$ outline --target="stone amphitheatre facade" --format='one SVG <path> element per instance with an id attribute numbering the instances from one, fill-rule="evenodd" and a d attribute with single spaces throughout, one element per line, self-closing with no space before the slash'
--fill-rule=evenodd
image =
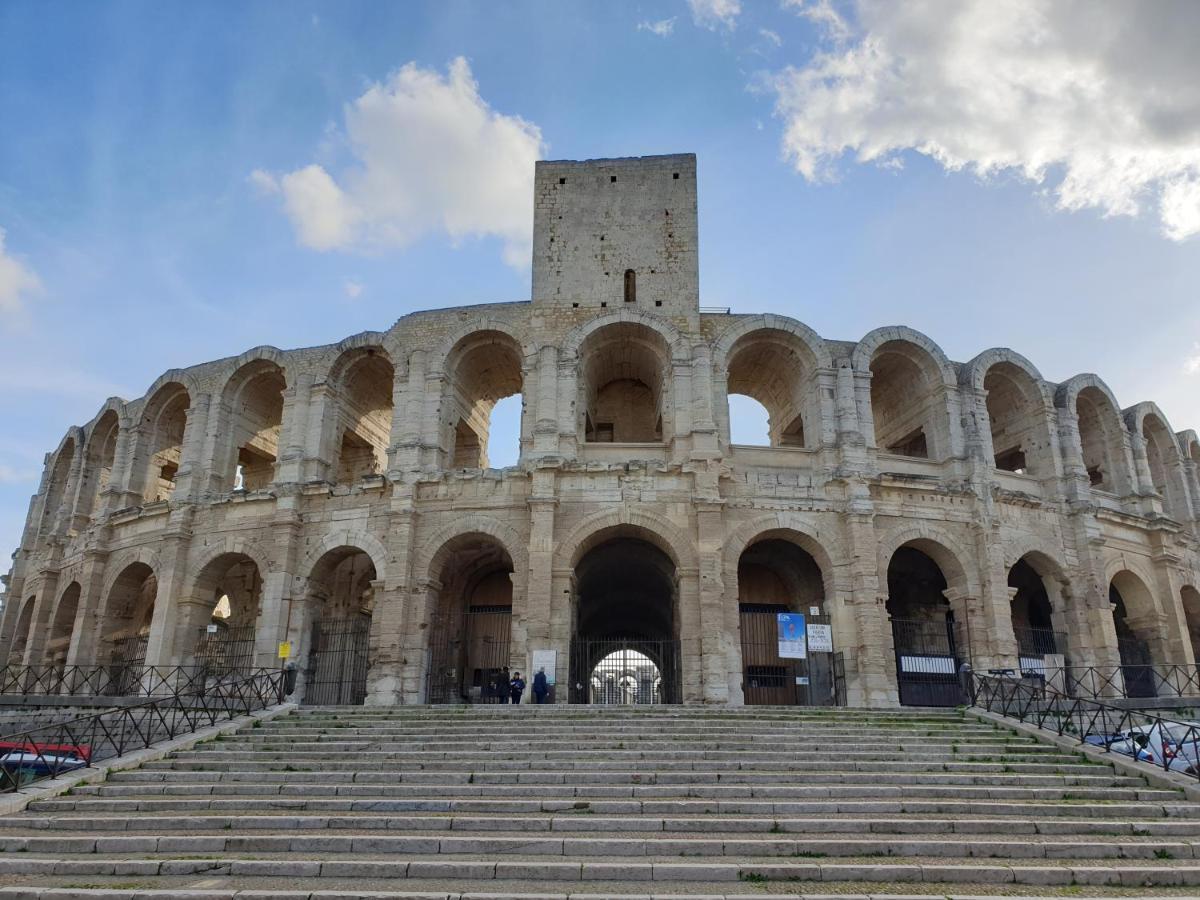
<path id="1" fill-rule="evenodd" d="M 881 327 L 857 341 L 827 340 L 793 318 L 703 309 L 698 289 L 695 157 L 679 156 L 539 164 L 536 171 L 532 301 L 410 313 L 385 332 L 357 334 L 335 345 L 287 351 L 269 347 L 163 374 L 140 400 L 110 399 L 89 423 L 70 428 L 48 458 L 8 580 L 0 652 L 10 665 L 278 666 L 282 647 L 299 672 L 296 694 L 311 702 L 421 703 L 485 700 L 501 665 L 527 672 L 537 651 L 555 651 L 556 702 L 605 701 L 594 667 L 614 647 L 639 660 L 620 699 L 715 703 L 802 702 L 882 706 L 940 699 L 921 685 L 951 677 L 958 663 L 1043 674 L 1047 667 L 1193 663 L 1199 626 L 1200 442 L 1193 431 L 1175 432 L 1151 401 L 1122 408 L 1098 375 L 1084 374 L 1055 385 L 1012 349 L 989 349 L 965 364 L 949 360 L 931 338 L 905 327 Z M 774 645 L 775 613 L 790 610 L 831 626 L 833 650 L 781 661 Z M 488 416 L 499 399 L 522 396 L 519 465 L 488 468 Z M 753 397 L 769 413 L 769 447 L 731 444 L 728 395 Z"/>

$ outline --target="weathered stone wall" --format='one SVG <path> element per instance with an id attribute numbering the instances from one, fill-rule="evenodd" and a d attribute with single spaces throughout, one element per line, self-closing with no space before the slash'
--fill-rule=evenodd
<path id="1" fill-rule="evenodd" d="M 946 587 L 941 589 L 975 668 L 1017 665 L 1008 574 L 1020 559 L 1044 581 L 1056 631 L 1066 634 L 1071 663 L 1113 665 L 1120 660 L 1109 585 L 1117 585 L 1126 607 L 1126 624 L 1157 662 L 1193 663 L 1192 632 L 1200 633 L 1200 448 L 1195 433 L 1172 431 L 1153 403 L 1122 409 L 1095 375 L 1048 384 L 1028 361 L 1006 349 L 986 351 L 967 364 L 950 362 L 931 339 L 904 327 L 885 327 L 852 342 L 825 340 L 795 320 L 775 315 L 699 314 L 686 263 L 659 307 L 641 280 L 634 303 L 572 256 L 572 292 L 595 280 L 590 298 L 616 290 L 618 303 L 547 303 L 537 292 L 548 280 L 535 248 L 535 301 L 409 314 L 384 333 L 362 333 L 335 345 L 285 351 L 262 346 L 237 357 L 165 373 L 140 400 L 110 400 L 87 425 L 70 428 L 45 468 L 9 578 L 0 660 L 104 663 L 106 648 L 130 625 L 124 608 L 152 573 L 155 596 L 143 657 L 149 665 L 193 661 L 216 595 L 234 597 L 254 628 L 254 662 L 271 666 L 282 640 L 304 661 L 314 622 L 333 609 L 370 612 L 368 703 L 424 702 L 436 675 L 428 670 L 442 614 L 480 576 L 509 571 L 512 586 L 511 664 L 524 672 L 539 649 L 558 650 L 559 681 L 567 680 L 578 566 L 606 538 L 640 538 L 669 556 L 676 573 L 671 603 L 682 652 L 684 699 L 692 702 L 741 702 L 743 665 L 738 631 L 738 565 L 748 547 L 777 538 L 802 548 L 816 562 L 853 704 L 897 703 L 896 668 L 888 618 L 888 564 L 903 546 L 923 552 L 936 563 Z M 662 414 L 661 439 L 636 443 L 587 442 L 584 412 L 619 379 L 659 380 L 645 385 Z M 520 465 L 502 470 L 463 466 L 462 428 L 477 434 L 495 400 L 519 390 L 523 401 Z M 661 176 L 664 163 L 543 164 L 538 191 L 587 175 L 593 193 L 621 178 Z M 757 398 L 772 416 L 772 447 L 735 446 L 728 439 L 730 390 Z M 605 208 L 613 245 L 641 248 L 649 225 L 619 202 Z M 887 453 L 875 435 L 922 428 L 925 457 Z M 237 461 L 246 444 L 266 459 L 266 482 L 236 490 Z M 994 455 L 1019 443 L 1029 462 L 1026 474 L 998 470 Z M 554 228 L 581 241 L 596 210 Z M 277 422 L 259 391 L 282 384 Z M 679 189 L 694 210 L 694 169 Z M 898 391 L 882 380 L 902 377 L 921 391 Z M 340 465 L 348 446 L 362 464 Z"/>

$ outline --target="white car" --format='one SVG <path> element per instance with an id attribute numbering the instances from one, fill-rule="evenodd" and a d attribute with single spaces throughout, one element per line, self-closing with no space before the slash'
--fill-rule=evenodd
<path id="1" fill-rule="evenodd" d="M 1189 721 L 1177 722 L 1164 721 L 1150 725 L 1138 726 L 1131 729 L 1109 745 L 1111 750 L 1160 767 L 1193 775 L 1200 774 L 1200 722 Z"/>

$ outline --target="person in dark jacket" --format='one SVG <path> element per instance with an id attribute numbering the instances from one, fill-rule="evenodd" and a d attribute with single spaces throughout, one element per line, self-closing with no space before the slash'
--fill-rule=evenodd
<path id="1" fill-rule="evenodd" d="M 510 702 L 513 704 L 520 704 L 522 695 L 526 687 L 526 683 L 521 677 L 519 672 L 515 672 L 510 683 Z"/>
<path id="2" fill-rule="evenodd" d="M 507 704 L 509 701 L 510 686 L 511 680 L 509 670 L 505 665 L 498 675 L 497 680 L 496 692 L 499 704 Z"/>
<path id="3" fill-rule="evenodd" d="M 535 703 L 540 704 L 545 703 L 548 690 L 548 681 L 543 667 L 534 676 L 532 684 L 532 691 L 535 699 Z"/>

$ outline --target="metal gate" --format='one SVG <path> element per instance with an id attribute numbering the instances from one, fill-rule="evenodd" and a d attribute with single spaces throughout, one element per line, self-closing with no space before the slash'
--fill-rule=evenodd
<path id="1" fill-rule="evenodd" d="M 1149 646 L 1145 642 L 1135 638 L 1123 638 L 1118 635 L 1118 646 L 1126 698 L 1151 698 L 1157 695 L 1154 670 Z"/>
<path id="2" fill-rule="evenodd" d="M 127 636 L 113 641 L 110 658 L 110 670 L 106 693 L 115 696 L 137 695 L 141 693 L 141 677 L 146 655 L 148 642 L 148 633 Z"/>
<path id="3" fill-rule="evenodd" d="M 615 638 L 599 640 L 576 639 L 571 642 L 569 702 L 610 705 L 619 704 L 672 704 L 681 702 L 680 645 L 678 640 L 652 641 L 630 638 Z"/>
<path id="4" fill-rule="evenodd" d="M 368 649 L 371 617 L 366 614 L 349 617 L 314 622 L 303 701 L 307 705 L 361 705 L 365 698 L 368 667 Z"/>
<path id="5" fill-rule="evenodd" d="M 219 627 L 213 632 L 207 627 L 200 631 L 195 653 L 197 666 L 203 667 L 209 676 L 223 676 L 238 672 L 248 672 L 253 666 L 255 643 L 255 624 L 248 624 L 234 627 Z"/>
<path id="6" fill-rule="evenodd" d="M 956 706 L 964 701 L 958 671 L 960 662 L 956 648 L 953 619 L 914 620 L 891 618 L 900 701 L 902 705 L 925 706 Z"/>
<path id="7" fill-rule="evenodd" d="M 784 606 L 745 603 L 739 606 L 740 631 L 743 671 L 743 692 L 745 705 L 797 705 L 828 706 L 841 705 L 844 701 L 839 655 L 832 652 L 809 652 L 806 659 L 781 658 L 778 653 L 778 613 L 789 611 Z M 806 625 L 831 625 L 831 619 L 827 616 L 805 615 Z"/>
<path id="8" fill-rule="evenodd" d="M 429 667 L 427 677 L 427 703 L 501 703 L 507 701 L 508 685 L 503 673 L 510 663 L 511 606 L 471 606 L 465 616 L 449 614 L 435 616 L 430 627 Z"/>

